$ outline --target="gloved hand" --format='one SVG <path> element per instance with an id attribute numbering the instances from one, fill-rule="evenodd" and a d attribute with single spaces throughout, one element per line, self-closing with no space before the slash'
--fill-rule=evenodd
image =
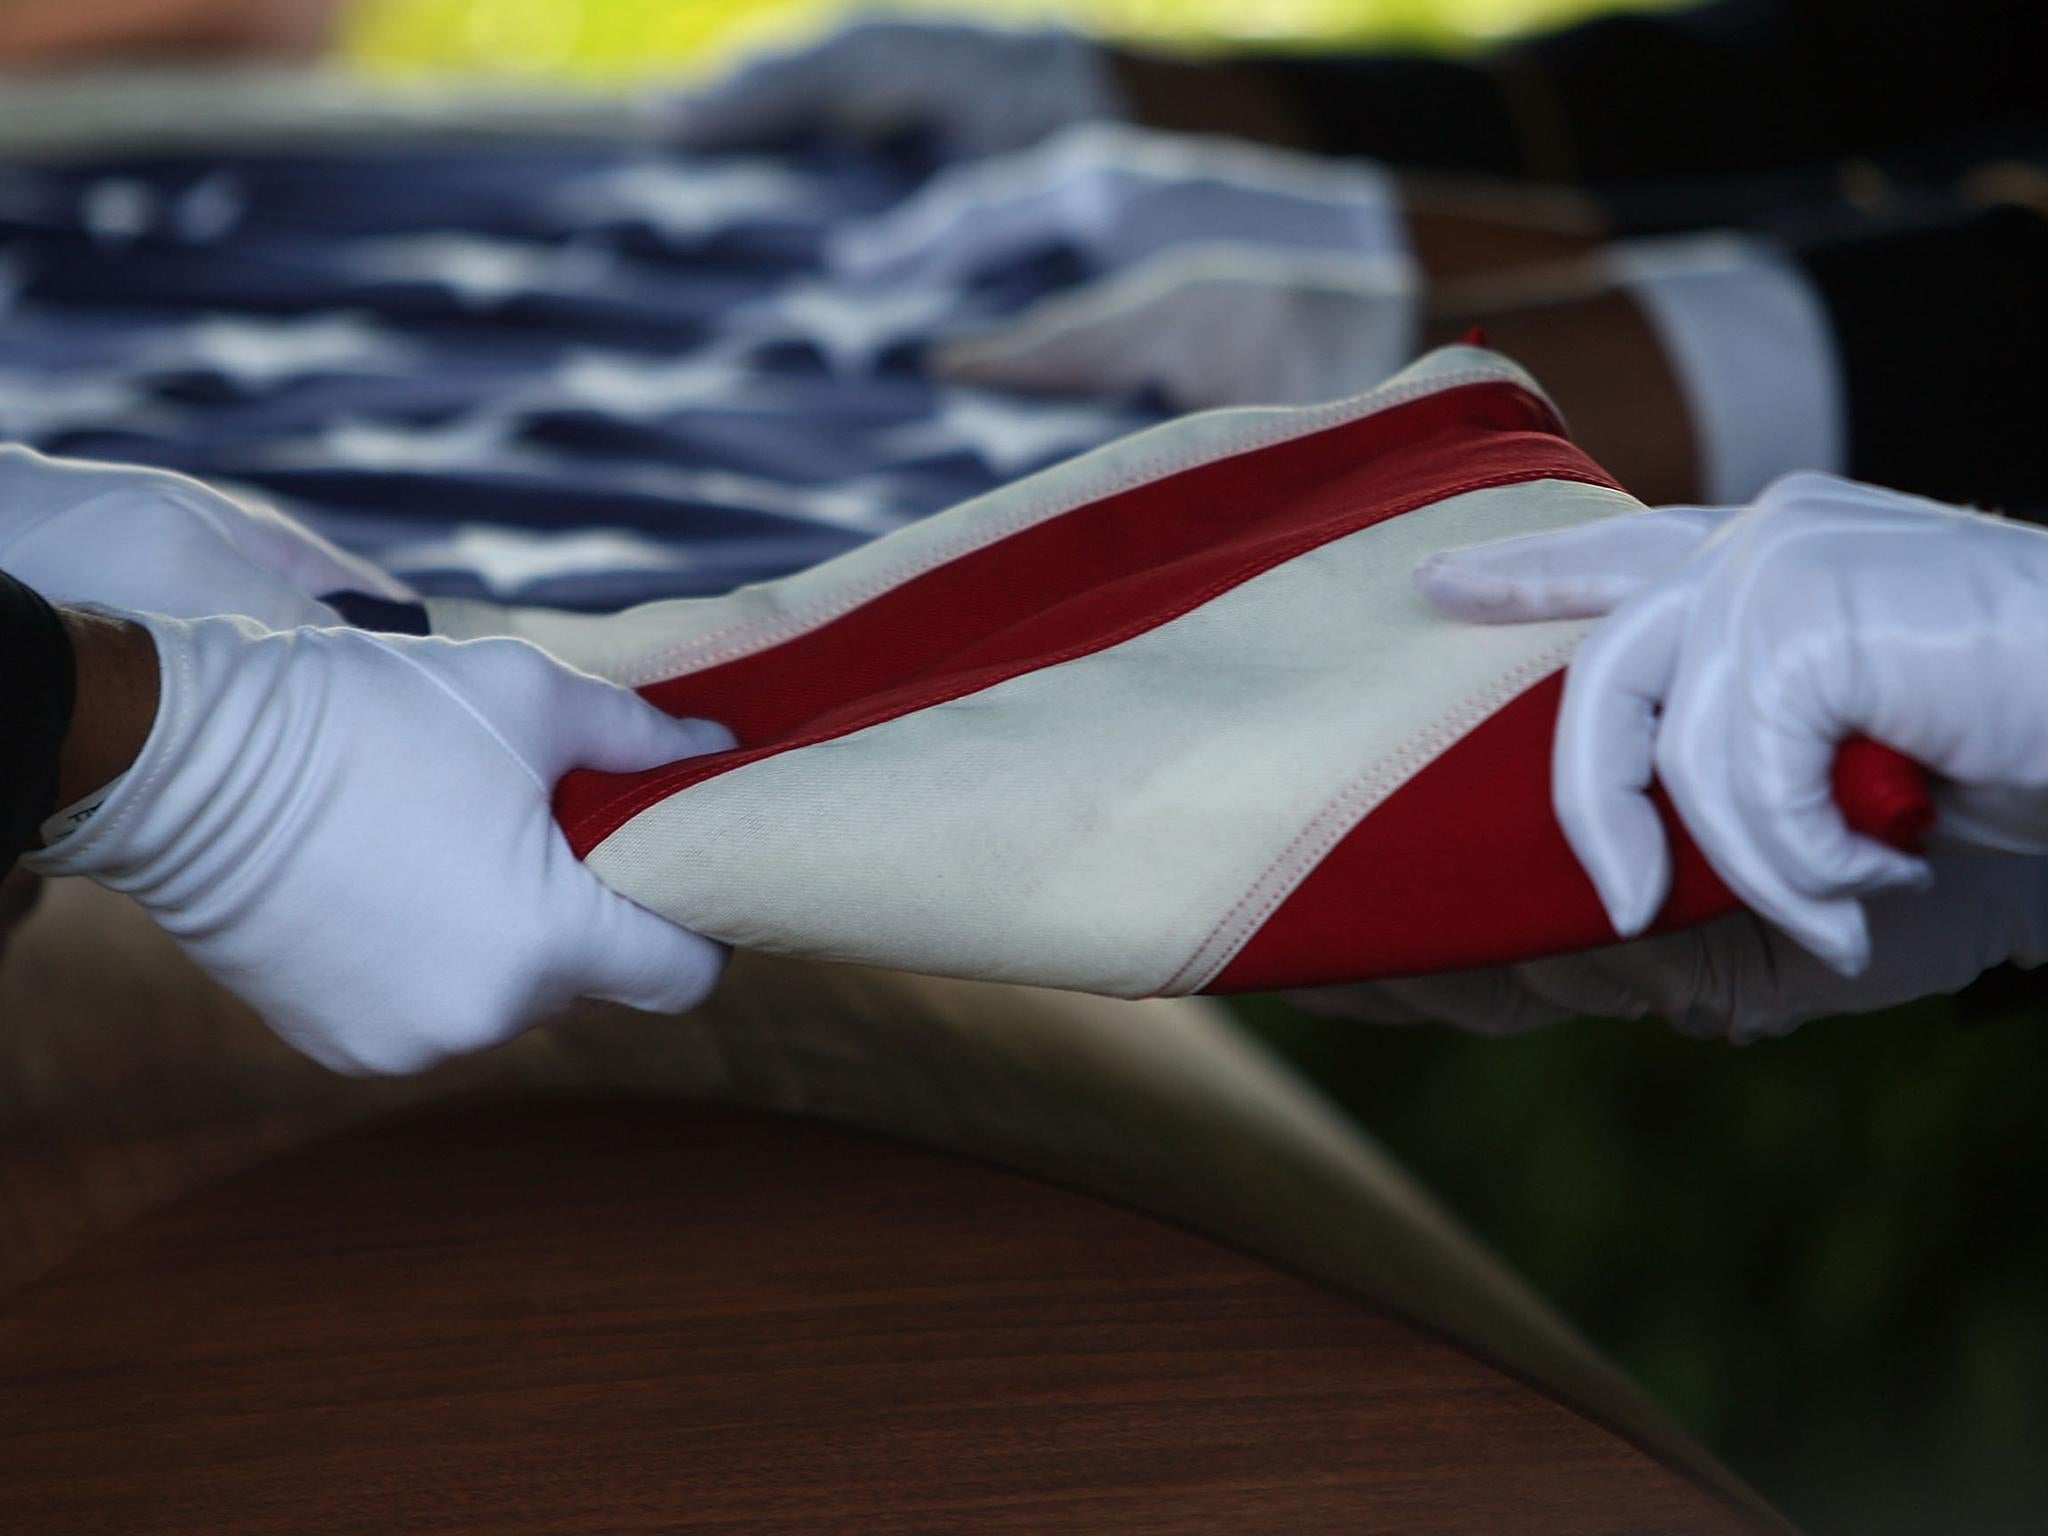
<path id="1" fill-rule="evenodd" d="M 346 590 L 402 603 L 415 596 L 401 583 L 272 509 L 234 500 L 187 477 L 156 470 L 50 458 L 23 447 L 0 445 L 0 567 L 54 602 L 93 603 L 186 617 L 241 613 L 275 629 L 342 622 L 318 597 Z"/>
<path id="2" fill-rule="evenodd" d="M 668 1012 L 694 1006 L 717 980 L 724 951 L 613 893 L 576 859 L 549 812 L 553 784 L 573 766 L 629 772 L 732 745 L 722 726 L 668 718 L 629 692 L 568 668 L 522 640 L 451 642 L 328 628 L 272 632 L 244 618 L 173 619 L 137 614 L 154 639 L 162 670 L 157 720 L 139 757 L 89 822 L 23 864 L 40 875 L 85 875 L 134 897 L 212 975 L 254 1007 L 289 1042 L 337 1071 L 405 1072 L 504 1040 L 582 995 Z"/>
<path id="3" fill-rule="evenodd" d="M 1407 263 L 1302 251 L 1271 251 L 1249 246 L 1205 246 L 1170 253 L 1082 289 L 1043 301 L 1011 325 L 938 347 L 931 358 L 936 372 L 964 382 L 1023 391 L 1117 393 L 1153 386 L 1179 411 L 1249 404 L 1300 404 L 1345 397 L 1378 386 L 1414 358 L 1420 341 L 1420 290 Z"/>
<path id="4" fill-rule="evenodd" d="M 2048 854 L 2048 691 L 2039 682 L 2048 643 L 2048 533 L 1823 475 L 1798 474 L 1776 482 L 1748 510 L 1670 509 L 1434 556 L 1417 569 L 1418 586 L 1445 612 L 1480 623 L 1603 616 L 1571 663 L 1554 746 L 1554 803 L 1563 830 L 1624 937 L 1644 930 L 1668 892 L 1671 860 L 1647 792 L 1653 770 L 1707 859 L 1742 901 L 1845 976 L 1861 973 L 1873 952 L 1863 902 L 1881 891 L 1924 887 L 1929 865 L 1849 830 L 1830 794 L 1831 761 L 1842 738 L 1861 733 L 1911 756 L 1938 777 L 1939 833 L 1952 843 Z"/>
<path id="5" fill-rule="evenodd" d="M 753 59 L 706 89 L 673 97 L 661 106 L 660 117 L 671 141 L 689 150 L 718 151 L 768 148 L 802 133 L 829 130 L 873 137 L 914 129 L 928 129 L 950 155 L 974 156 L 1021 148 L 1070 123 L 1123 116 L 1123 103 L 1102 50 L 1072 32 L 1050 28 L 1020 30 L 941 21 L 869 20 L 854 23 L 814 44 Z"/>
<path id="6" fill-rule="evenodd" d="M 943 285 L 995 274 L 1054 249 L 1066 250 L 1094 271 L 1116 271 L 1175 247 L 1198 243 L 1249 242 L 1376 260 L 1407 261 L 1406 217 L 1393 178 L 1366 163 L 1340 162 L 1232 141 L 1110 125 L 1075 127 L 1024 153 L 945 171 L 893 210 L 840 231 L 827 252 L 835 272 L 849 280 Z"/>
<path id="7" fill-rule="evenodd" d="M 1382 1023 L 1448 1022 L 1487 1035 L 1508 1035 L 1578 1016 L 1663 1019 L 1690 1036 L 1741 1042 L 1784 1033 L 1811 1019 L 1876 1011 L 1924 997 L 1954 993 L 2002 962 L 2031 968 L 2048 960 L 2048 859 L 1951 854 L 1934 859 L 1935 882 L 1928 890 L 1882 894 L 1866 904 L 1873 945 L 1869 968 L 1846 979 L 1752 913 L 1737 913 L 1699 928 L 1529 963 L 1300 993 L 1296 1000 L 1315 1011 Z"/>

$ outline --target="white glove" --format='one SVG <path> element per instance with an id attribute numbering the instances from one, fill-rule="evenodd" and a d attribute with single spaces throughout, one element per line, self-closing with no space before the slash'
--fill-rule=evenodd
<path id="1" fill-rule="evenodd" d="M 827 252 L 834 270 L 847 279 L 947 285 L 1002 271 L 1055 248 L 1070 252 L 1095 271 L 1114 271 L 1180 245 L 1225 242 L 1321 251 L 1374 260 L 1408 261 L 1410 253 L 1398 187 L 1384 171 L 1363 162 L 1340 162 L 1218 138 L 1194 137 L 1123 126 L 1090 125 L 1072 128 L 1028 152 L 946 170 L 895 209 L 839 231 Z"/>
<path id="2" fill-rule="evenodd" d="M 341 623 L 333 610 L 315 599 L 338 592 L 357 592 L 391 601 L 413 601 L 409 588 L 272 509 L 233 500 L 188 477 L 156 470 L 50 458 L 20 446 L 0 446 L 0 567 L 54 602 L 102 604 L 186 617 L 241 613 L 273 628 Z"/>
<path id="3" fill-rule="evenodd" d="M 585 994 L 662 1012 L 692 1007 L 719 976 L 722 948 L 657 917 L 608 889 L 576 859 L 549 812 L 553 784 L 573 766 L 630 772 L 732 745 L 722 726 L 668 718 L 629 692 L 568 668 L 522 640 L 447 641 L 322 628 L 271 632 L 244 618 L 180 620 L 141 614 L 161 659 L 159 716 L 137 761 L 83 828 L 23 862 L 40 875 L 85 875 L 134 897 L 212 975 L 254 1007 L 287 1041 L 336 1070 L 397 1073 L 499 1042 Z"/>
<path id="4" fill-rule="evenodd" d="M 1670 509 L 1434 556 L 1417 569 L 1418 586 L 1444 611 L 1472 621 L 1513 622 L 1603 615 L 1570 666 L 1553 752 L 1554 803 L 1561 826 L 1622 936 L 1641 933 L 1664 901 L 1671 863 L 1647 789 L 1655 772 L 1708 861 L 1744 902 L 1845 976 L 1862 972 L 1872 952 L 1863 899 L 1883 890 L 1924 886 L 1928 865 L 1848 829 L 1830 793 L 1831 762 L 1842 739 L 1860 733 L 1912 757 L 1937 776 L 1938 831 L 1949 843 L 2048 853 L 2048 689 L 2040 680 L 2048 643 L 2048 533 L 1818 474 L 1777 481 L 1747 510 Z"/>
<path id="5" fill-rule="evenodd" d="M 1300 404 L 1340 398 L 1375 387 L 1414 359 L 1419 343 L 1420 289 L 1407 263 L 1302 251 L 1274 251 L 1245 246 L 1208 246 L 1167 253 L 1125 273 L 1041 302 L 1015 323 L 936 348 L 931 365 L 942 375 L 983 386 L 1043 392 L 1116 393 L 1153 387 L 1178 411 L 1248 404 Z"/>
<path id="6" fill-rule="evenodd" d="M 671 142 L 698 151 L 752 150 L 772 146 L 802 133 L 826 130 L 876 137 L 913 129 L 927 129 L 952 155 L 980 155 L 1022 148 L 1073 122 L 1123 116 L 1125 108 L 1103 53 L 1074 32 L 1051 28 L 1022 30 L 937 21 L 871 20 L 854 23 L 814 44 L 753 59 L 704 90 L 672 97 L 658 111 Z"/>
<path id="7" fill-rule="evenodd" d="M 1859 976 L 1845 979 L 1756 915 L 1740 912 L 1692 930 L 1511 966 L 1442 974 L 1297 994 L 1297 1001 L 1316 1011 L 1381 1023 L 1450 1022 L 1486 1035 L 1510 1035 L 1573 1017 L 1661 1018 L 1692 1037 L 1742 1042 L 1785 1033 L 1814 1018 L 1873 1012 L 1929 996 L 1953 994 L 2002 962 L 2031 968 L 2048 960 L 2048 859 L 1952 855 L 1935 858 L 1932 889 L 1876 896 L 1866 904 L 1873 942 L 1871 965 Z"/>

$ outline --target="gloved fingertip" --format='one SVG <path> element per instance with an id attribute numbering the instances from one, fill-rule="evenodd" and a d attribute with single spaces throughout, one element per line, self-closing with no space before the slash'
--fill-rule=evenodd
<path id="1" fill-rule="evenodd" d="M 1580 783 L 1568 772 L 1556 772 L 1552 787 L 1553 811 L 1570 850 L 1589 879 L 1616 934 L 1623 939 L 1638 937 L 1652 925 L 1669 893 L 1672 879 L 1671 857 L 1662 820 L 1649 797 L 1640 790 L 1607 783 Z"/>
<path id="2" fill-rule="evenodd" d="M 674 717 L 631 690 L 593 677 L 565 679 L 566 691 L 558 703 L 555 718 L 561 733 L 554 744 L 558 764 L 616 773 L 640 772 L 672 762 L 733 749 L 738 744 L 735 734 L 725 725 L 704 719 Z"/>
<path id="3" fill-rule="evenodd" d="M 683 748 L 678 757 L 702 756 L 735 750 L 740 746 L 739 738 L 728 726 L 716 721 L 699 718 L 676 718 L 671 721 L 672 733 Z"/>
<path id="4" fill-rule="evenodd" d="M 1890 892 L 1922 892 L 1933 886 L 1934 873 L 1927 861 L 1879 844 L 1859 841 L 1836 887 L 1842 894 L 1859 898 Z"/>
<path id="5" fill-rule="evenodd" d="M 1641 936 L 1651 928 L 1671 888 L 1671 860 L 1662 825 L 1648 801 L 1639 797 L 1641 824 L 1624 841 L 1624 847 L 1605 849 L 1587 868 L 1617 934 L 1625 940 Z"/>
<path id="6" fill-rule="evenodd" d="M 1868 925 L 1860 905 L 1852 901 L 1817 903 L 1808 911 L 1786 914 L 1780 922 L 1791 938 L 1839 976 L 1852 980 L 1867 972 L 1871 962 L 1871 946 Z"/>
<path id="7" fill-rule="evenodd" d="M 1508 623 L 1516 619 L 1514 586 L 1477 568 L 1461 551 L 1442 551 L 1424 557 L 1413 571 L 1413 581 L 1423 597 L 1446 616 L 1472 623 Z"/>
<path id="8" fill-rule="evenodd" d="M 1889 892 L 1912 892 L 1927 889 L 1934 875 L 1926 860 L 1847 829 L 1830 801 L 1826 812 L 1772 813 L 1768 799 L 1762 814 L 1751 813 L 1760 849 L 1768 851 L 1768 860 L 1793 890 L 1818 900 L 1860 899 Z M 1791 790 L 1776 791 L 1778 801 L 1791 799 Z"/>
<path id="9" fill-rule="evenodd" d="M 1648 931 L 1661 905 L 1661 894 L 1640 881 L 1595 879 L 1595 883 L 1604 909 L 1619 939 L 1626 940 L 1638 938 Z"/>
<path id="10" fill-rule="evenodd" d="M 622 733 L 609 747 L 607 768 L 619 772 L 636 772 L 677 762 L 733 750 L 740 744 L 734 732 L 724 725 L 707 719 L 669 717 L 651 705 L 645 705 L 639 730 L 630 735 Z"/>

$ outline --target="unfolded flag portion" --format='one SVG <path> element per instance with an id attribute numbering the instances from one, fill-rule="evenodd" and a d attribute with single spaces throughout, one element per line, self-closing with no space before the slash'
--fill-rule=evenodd
<path id="1" fill-rule="evenodd" d="M 1483 627 L 1440 618 L 1413 592 L 1411 570 L 1430 551 L 1629 512 L 1637 505 L 1566 439 L 1551 405 L 1514 365 L 1475 347 L 1439 351 L 1372 394 L 1330 406 L 1195 415 L 1131 437 L 792 577 L 714 599 L 655 604 L 603 619 L 527 611 L 508 623 L 571 661 L 636 687 L 668 711 L 725 720 L 740 748 L 637 775 L 576 774 L 560 786 L 558 812 L 574 846 L 608 882 L 675 921 L 747 948 L 1133 996 L 1317 985 L 1516 960 L 1614 938 L 1549 809 L 1548 758 L 1561 670 L 1585 626 L 1574 623 Z M 1680 877 L 1664 922 L 1698 922 L 1735 904 L 1674 827 Z M 436 628 L 458 634 L 508 628 L 503 612 L 437 604 Z"/>

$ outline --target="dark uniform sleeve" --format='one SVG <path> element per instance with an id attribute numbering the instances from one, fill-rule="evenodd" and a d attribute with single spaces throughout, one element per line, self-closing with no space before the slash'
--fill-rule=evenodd
<path id="1" fill-rule="evenodd" d="M 1951 502 L 1972 504 L 2038 521 L 2048 512 L 2048 460 L 2040 430 L 2042 393 L 2035 361 L 2048 349 L 2048 216 L 2033 208 L 2008 204 L 1926 227 L 1814 244 L 1795 252 L 1829 311 L 1847 401 L 1850 472 L 1855 478 Z"/>
<path id="2" fill-rule="evenodd" d="M 0 753 L 0 871 L 11 865 L 21 852 L 35 845 L 42 823 L 56 807 L 60 753 L 71 721 L 75 688 L 75 661 L 67 633 L 54 611 L 38 594 L 0 572 L 0 722 L 4 722 L 6 747 Z"/>
<path id="3" fill-rule="evenodd" d="M 1885 157 L 1961 136 L 1983 144 L 2029 135 L 2048 113 L 2048 5 L 2000 0 L 1948 0 L 1945 4 L 1873 7 L 1868 0 L 1717 0 L 1687 10 L 1605 18 L 1458 61 L 1398 57 L 1273 59 L 1260 66 L 1329 152 L 1364 156 L 1407 168 L 1593 185 L 1639 180 L 1750 175 L 1854 156 Z"/>

